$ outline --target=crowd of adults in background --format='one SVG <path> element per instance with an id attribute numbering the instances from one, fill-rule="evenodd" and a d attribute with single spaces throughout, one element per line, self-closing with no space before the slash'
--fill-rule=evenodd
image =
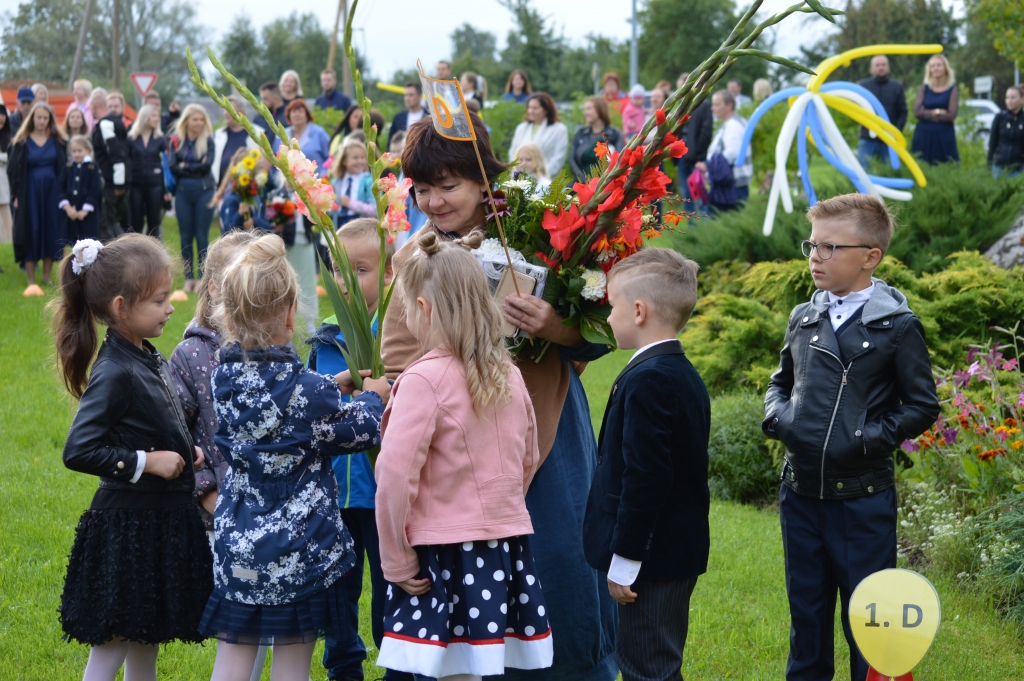
<path id="1" fill-rule="evenodd" d="M 84 162 L 93 165 L 102 179 L 102 199 L 85 211 L 99 226 L 100 237 L 109 240 L 130 229 L 161 237 L 163 216 L 172 209 L 179 220 L 187 290 L 194 288 L 208 245 L 207 227 L 223 200 L 211 201 L 239 150 L 256 147 L 243 127 L 229 117 L 215 129 L 203 106 L 182 107 L 174 100 L 164 109 L 159 93 L 149 92 L 134 119 L 127 116 L 124 95 L 94 87 L 84 78 L 72 84 L 73 100 L 60 121 L 49 103 L 50 91 L 42 82 L 19 88 L 15 102 L 0 105 L 0 242 L 14 241 L 16 257 L 33 286 L 38 262 L 42 264 L 42 283 L 49 283 L 53 258 L 59 258 L 67 238 L 57 228 L 56 194 L 73 163 L 67 141 L 82 136 L 92 144 Z M 506 157 L 545 188 L 563 169 L 576 180 L 584 180 L 599 160 L 595 149 L 600 141 L 611 151 L 622 149 L 688 76 L 685 72 L 674 84 L 659 81 L 651 91 L 637 83 L 625 91 L 619 74 L 604 73 L 599 94 L 583 100 L 581 126 L 568 130 L 551 95 L 534 90 L 528 72 L 514 68 L 497 98 L 526 105 L 524 120 L 516 126 Z M 733 78 L 694 110 L 680 133 L 689 151 L 676 162 L 676 192 L 689 203 L 685 210 L 712 214 L 741 207 L 749 196 L 753 172 L 750 155 L 741 166 L 735 165 L 749 112 L 774 91 L 764 77 L 753 82 L 749 97 L 740 78 Z M 367 144 L 363 110 L 339 89 L 337 73 L 329 68 L 319 75 L 320 94 L 306 96 L 299 73 L 290 69 L 257 88 L 261 100 L 326 177 L 333 162 L 349 143 Z M 911 151 L 927 163 L 959 162 L 955 125 L 961 99 L 953 68 L 943 55 L 931 56 L 911 108 L 904 85 L 891 77 L 888 57 L 879 54 L 870 61 L 870 77 L 859 83 L 879 100 L 894 128 L 904 130 L 912 108 L 915 120 Z M 994 119 L 989 136 L 988 161 L 994 177 L 1019 175 L 1024 167 L 1024 88 L 1013 86 L 1005 90 L 1005 108 Z M 388 123 L 375 108 L 367 115 L 379 134 L 378 148 L 400 153 L 408 129 L 430 114 L 418 80 L 404 84 L 403 107 Z M 476 72 L 457 75 L 469 108 L 487 122 L 488 82 Z M 862 166 L 888 160 L 889 149 L 870 129 L 860 127 L 857 153 Z M 340 122 L 329 130 L 316 121 L 314 109 L 342 111 Z M 275 146 L 280 142 L 258 114 L 251 121 Z M 436 63 L 435 78 L 456 79 L 447 60 Z M 423 214 L 411 198 L 407 212 L 421 225 Z M 241 111 L 245 102 L 232 96 L 232 106 Z"/>

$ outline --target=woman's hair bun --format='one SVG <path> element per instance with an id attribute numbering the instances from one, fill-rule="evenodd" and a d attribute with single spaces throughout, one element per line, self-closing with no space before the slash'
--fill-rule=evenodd
<path id="1" fill-rule="evenodd" d="M 454 241 L 455 244 L 469 250 L 474 250 L 480 248 L 484 239 L 484 235 L 483 230 L 475 229 L 468 234 Z"/>
<path id="2" fill-rule="evenodd" d="M 440 249 L 441 245 L 441 241 L 437 234 L 431 232 L 427 232 L 420 236 L 417 243 L 420 251 L 424 254 L 429 256 L 437 253 Z"/>

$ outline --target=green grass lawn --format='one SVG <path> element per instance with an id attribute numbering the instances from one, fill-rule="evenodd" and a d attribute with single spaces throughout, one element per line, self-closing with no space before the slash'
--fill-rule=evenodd
<path id="1" fill-rule="evenodd" d="M 89 652 L 86 647 L 62 642 L 56 610 L 75 525 L 96 488 L 97 480 L 65 470 L 59 454 L 76 405 L 61 388 L 53 367 L 54 354 L 45 306 L 53 291 L 44 299 L 20 297 L 26 281 L 13 262 L 11 246 L 0 246 L 0 344 L 0 434 L 4 454 L 0 459 L 0 660 L 0 681 L 79 679 Z M 698 583 L 692 602 L 690 637 L 683 672 L 690 679 L 782 679 L 788 647 L 788 616 L 777 515 L 774 511 L 714 502 L 711 515 L 712 547 L 709 571 Z M 981 680 L 1024 679 L 1024 650 L 1015 628 L 994 614 L 989 605 L 954 589 L 952 583 L 936 582 L 943 604 L 943 620 L 935 645 L 917 672 L 920 679 Z M 167 645 L 157 664 L 161 680 L 210 678 L 215 645 L 193 646 Z M 597 426 L 612 382 L 630 354 L 618 352 L 589 366 L 583 377 Z M 169 356 L 192 315 L 193 301 L 179 306 L 156 346 Z M 837 645 L 837 678 L 848 678 L 845 643 Z M 376 655 L 372 648 L 366 670 L 367 679 L 377 679 L 383 672 L 372 665 Z M 323 668 L 314 661 L 313 679 L 325 679 Z M 173 221 L 169 221 L 168 242 L 178 238 Z M 363 640 L 370 641 L 368 620 L 362 619 Z M 368 610 L 368 594 L 364 593 L 364 612 Z M 837 625 L 837 641 L 843 637 Z"/>

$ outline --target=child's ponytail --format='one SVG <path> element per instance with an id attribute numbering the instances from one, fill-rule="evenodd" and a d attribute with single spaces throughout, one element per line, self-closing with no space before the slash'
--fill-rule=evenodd
<path id="1" fill-rule="evenodd" d="M 152 294 L 162 277 L 170 273 L 171 261 L 162 243 L 155 238 L 135 233 L 129 233 L 105 245 L 91 240 L 80 241 L 62 261 L 59 268 L 61 296 L 50 304 L 55 313 L 53 325 L 59 372 L 66 388 L 76 399 L 81 398 L 88 382 L 87 371 L 98 345 L 97 321 L 116 328 L 120 320 L 112 318 L 111 303 L 118 296 L 122 296 L 128 309 Z"/>
<path id="2" fill-rule="evenodd" d="M 60 374 L 66 389 L 77 399 L 81 397 L 87 382 L 87 369 L 96 349 L 98 341 L 95 317 L 86 301 L 84 277 L 74 274 L 73 269 L 74 254 L 68 254 L 60 264 L 59 271 L 61 297 L 51 304 L 55 309 L 53 328 Z"/>

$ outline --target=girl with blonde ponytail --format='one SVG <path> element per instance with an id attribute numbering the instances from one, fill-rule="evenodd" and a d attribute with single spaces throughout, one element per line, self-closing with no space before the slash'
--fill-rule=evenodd
<path id="1" fill-rule="evenodd" d="M 550 667 L 553 655 L 550 627 L 528 537 L 534 531 L 524 495 L 540 463 L 534 410 L 521 375 L 510 359 L 501 330 L 502 314 L 492 298 L 480 265 L 467 249 L 480 246 L 479 231 L 447 243 L 432 231 L 419 236 L 416 252 L 403 264 L 396 293 L 404 303 L 407 327 L 427 353 L 403 371 L 393 387 L 393 400 L 384 415 L 382 448 L 376 464 L 377 491 L 375 501 L 383 574 L 396 587 L 389 590 L 378 666 L 434 678 L 460 675 L 465 680 L 504 673 L 506 666 L 529 670 Z"/>

